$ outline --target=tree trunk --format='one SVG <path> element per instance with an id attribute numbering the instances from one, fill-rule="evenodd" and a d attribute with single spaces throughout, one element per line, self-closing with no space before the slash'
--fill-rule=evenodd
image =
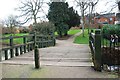
<path id="1" fill-rule="evenodd" d="M 118 3 L 118 8 L 120 12 L 120 0 Z"/>
<path id="2" fill-rule="evenodd" d="M 34 22 L 36 25 L 37 22 L 36 15 L 34 15 Z"/>
<path id="3" fill-rule="evenodd" d="M 82 10 L 82 23 L 81 21 L 82 29 L 82 33 L 83 35 L 82 36 L 84 37 L 84 10 Z"/>
<path id="4" fill-rule="evenodd" d="M 59 35 L 59 37 L 62 38 L 62 32 L 60 30 Z"/>
<path id="5" fill-rule="evenodd" d="M 68 34 L 66 30 L 66 33 L 63 35 L 65 36 L 69 35 Z"/>

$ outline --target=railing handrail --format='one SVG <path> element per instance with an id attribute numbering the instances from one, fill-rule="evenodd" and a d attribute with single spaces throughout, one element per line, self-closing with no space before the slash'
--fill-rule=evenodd
<path id="1" fill-rule="evenodd" d="M 8 46 L 9 44 L 9 46 L 2 47 L 2 49 L 0 49 L 0 51 L 3 51 L 3 53 L 0 53 L 0 61 L 2 61 L 2 57 L 1 54 L 5 54 L 5 59 L 6 61 L 8 59 L 8 49 L 10 53 L 9 54 L 10 54 L 10 58 L 14 57 L 14 53 L 16 57 L 17 56 L 20 54 L 26 53 L 27 51 L 30 52 L 28 51 L 33 50 L 36 44 L 40 46 L 38 47 L 41 48 L 52 46 L 55 46 L 55 39 L 54 35 L 36 35 L 36 33 L 27 35 L 19 36 L 14 36 L 4 37 L 0 38 L 1 42 L 3 40 L 9 40 Z M 16 44 L 14 43 L 14 39 L 18 39 L 16 38 L 22 38 L 22 43 L 18 44 Z M 40 39 L 40 36 L 42 40 L 37 40 L 36 38 Z M 29 39 L 26 38 L 28 38 L 31 37 L 30 42 Z M 19 48 L 20 52 L 18 50 Z M 52 38 L 49 38 L 50 37 Z"/>
<path id="2" fill-rule="evenodd" d="M 29 35 L 17 36 L 11 36 L 5 37 L 1 37 L 0 40 L 4 40 L 12 38 L 11 37 L 15 39 L 15 38 L 19 38 L 28 37 L 33 37 L 34 35 L 35 34 L 27 34 Z M 53 35 L 36 35 L 38 37 L 46 37 L 51 36 Z"/>

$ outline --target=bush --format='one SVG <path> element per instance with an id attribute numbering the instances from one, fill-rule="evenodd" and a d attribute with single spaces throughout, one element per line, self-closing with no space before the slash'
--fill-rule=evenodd
<path id="1" fill-rule="evenodd" d="M 42 22 L 44 23 L 39 23 L 32 25 L 32 31 L 31 29 L 30 34 L 31 34 L 35 33 L 33 32 L 36 31 L 36 34 L 39 35 L 43 36 L 47 35 L 48 37 L 48 34 L 50 38 L 49 39 L 55 38 L 54 37 L 55 28 L 54 24 L 53 24 L 50 22 Z M 43 37 L 37 37 L 37 40 L 40 41 L 43 39 Z M 28 42 L 33 40 L 33 38 L 29 38 L 28 41 Z M 44 37 L 44 41 L 45 40 L 48 39 Z"/>
<path id="2" fill-rule="evenodd" d="M 54 24 L 53 24 L 50 22 L 45 22 L 41 23 L 38 23 L 34 25 L 33 26 L 32 31 L 36 31 L 37 34 L 42 35 L 53 35 L 55 31 L 55 27 Z"/>
<path id="3" fill-rule="evenodd" d="M 102 31 L 103 37 L 108 38 L 110 38 L 110 35 L 114 35 L 115 34 L 119 36 L 120 36 L 120 25 L 112 25 L 108 24 L 110 25 L 104 25 L 102 29 Z"/>
<path id="4" fill-rule="evenodd" d="M 11 32 L 10 28 L 8 27 L 2 27 L 2 34 L 10 34 Z"/>
<path id="5" fill-rule="evenodd" d="M 12 34 L 10 33 L 14 34 L 19 33 L 19 30 L 15 27 L 9 28 L 11 27 L 2 27 L 2 34 Z"/>
<path id="6" fill-rule="evenodd" d="M 25 28 L 24 27 L 21 31 L 20 29 L 20 33 L 29 33 L 29 29 Z"/>

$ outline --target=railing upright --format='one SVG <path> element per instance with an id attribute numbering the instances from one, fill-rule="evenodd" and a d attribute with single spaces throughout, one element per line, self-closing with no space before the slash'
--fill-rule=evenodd
<path id="1" fill-rule="evenodd" d="M 26 36 L 23 37 L 24 49 L 24 53 L 26 53 Z"/>
<path id="2" fill-rule="evenodd" d="M 3 51 L 5 52 L 5 60 L 8 60 L 8 50 Z"/>
<path id="3" fill-rule="evenodd" d="M 2 60 L 2 50 L 0 50 L 0 63 Z"/>
<path id="4" fill-rule="evenodd" d="M 15 57 L 14 56 L 13 45 L 14 47 L 13 42 L 13 36 L 10 36 L 10 43 L 11 49 L 10 50 L 11 58 Z"/>

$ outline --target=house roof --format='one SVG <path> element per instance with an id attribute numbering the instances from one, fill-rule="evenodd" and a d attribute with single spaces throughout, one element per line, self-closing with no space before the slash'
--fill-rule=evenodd
<path id="1" fill-rule="evenodd" d="M 97 17 L 96 15 L 96 18 L 104 17 L 108 18 L 116 15 L 114 14 L 116 13 L 110 13 L 106 14 L 101 14 L 100 16 L 100 13 Z"/>

